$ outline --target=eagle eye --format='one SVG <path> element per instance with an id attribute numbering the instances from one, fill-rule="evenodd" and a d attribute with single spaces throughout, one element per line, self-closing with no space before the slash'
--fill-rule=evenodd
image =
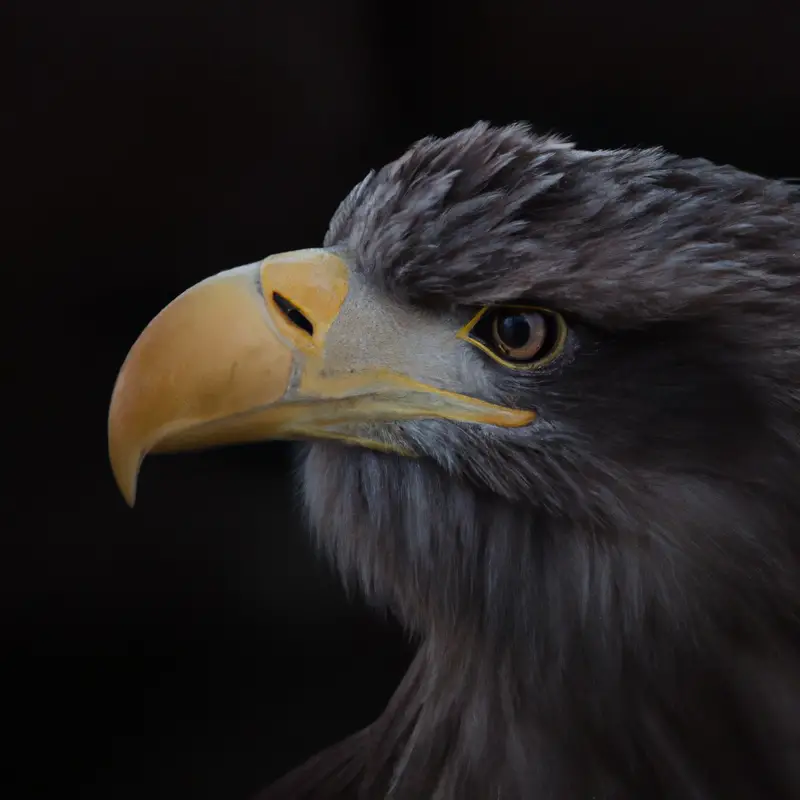
<path id="1" fill-rule="evenodd" d="M 556 312 L 546 309 L 528 306 L 505 306 L 493 307 L 487 306 L 480 310 L 458 336 L 478 347 L 500 363 L 510 368 L 530 370 L 540 368 L 551 362 L 561 354 L 566 340 L 567 326 L 562 316 Z"/>

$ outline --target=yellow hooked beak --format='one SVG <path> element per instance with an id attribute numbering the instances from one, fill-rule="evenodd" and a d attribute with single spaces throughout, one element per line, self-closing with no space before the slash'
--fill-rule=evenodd
<path id="1" fill-rule="evenodd" d="M 347 433 L 347 425 L 425 418 L 438 418 L 512 427 L 528 424 L 534 417 L 533 412 L 503 407 L 430 385 L 391 361 L 392 353 L 383 353 L 382 363 L 363 354 L 369 351 L 370 330 L 350 331 L 345 335 L 361 339 L 354 351 L 341 346 L 341 329 L 335 347 L 329 346 L 332 329 L 340 318 L 353 280 L 345 260 L 326 250 L 308 250 L 276 255 L 263 261 L 215 275 L 184 292 L 154 318 L 130 350 L 117 379 L 111 399 L 108 424 L 110 462 L 119 487 L 127 502 L 133 506 L 140 463 L 149 452 L 170 452 L 273 439 L 336 438 L 372 448 L 394 449 L 388 445 Z"/>

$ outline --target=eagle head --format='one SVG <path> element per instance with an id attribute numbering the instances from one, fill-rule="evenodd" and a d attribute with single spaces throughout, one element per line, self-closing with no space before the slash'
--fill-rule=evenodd
<path id="1" fill-rule="evenodd" d="M 755 680 L 769 665 L 794 663 L 800 628 L 800 496 L 795 487 L 800 466 L 800 209 L 787 184 L 657 149 L 581 150 L 562 138 L 481 123 L 446 138 L 426 138 L 358 184 L 336 210 L 321 248 L 285 253 L 209 277 L 164 308 L 134 344 L 116 382 L 109 415 L 109 454 L 121 490 L 131 503 L 145 454 L 272 439 L 302 439 L 299 473 L 310 530 L 347 580 L 355 580 L 374 602 L 387 605 L 422 641 L 416 661 L 386 713 L 351 749 L 336 751 L 316 778 L 363 794 L 313 793 L 308 771 L 297 773 L 286 797 L 501 798 L 783 797 L 789 770 L 766 753 L 749 721 Z"/>

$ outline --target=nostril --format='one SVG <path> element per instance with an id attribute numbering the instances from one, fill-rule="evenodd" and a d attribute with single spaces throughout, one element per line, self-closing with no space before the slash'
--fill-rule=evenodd
<path id="1" fill-rule="evenodd" d="M 314 329 L 313 325 L 309 319 L 289 300 L 277 292 L 272 292 L 272 299 L 276 306 L 287 319 L 287 320 L 310 335 L 313 335 Z"/>

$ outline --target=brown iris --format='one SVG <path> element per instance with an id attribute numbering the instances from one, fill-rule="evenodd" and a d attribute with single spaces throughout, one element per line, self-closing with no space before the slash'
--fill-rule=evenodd
<path id="1" fill-rule="evenodd" d="M 546 342 L 548 334 L 548 326 L 543 314 L 537 311 L 513 311 L 509 313 L 498 313 L 492 317 L 492 341 L 505 357 L 515 361 L 527 362 L 532 360 L 539 354 Z"/>
<path id="2" fill-rule="evenodd" d="M 482 308 L 459 335 L 488 354 L 497 361 L 511 368 L 528 370 L 542 367 L 557 358 L 563 350 L 567 336 L 567 326 L 562 316 L 555 311 L 531 306 L 498 306 Z"/>

